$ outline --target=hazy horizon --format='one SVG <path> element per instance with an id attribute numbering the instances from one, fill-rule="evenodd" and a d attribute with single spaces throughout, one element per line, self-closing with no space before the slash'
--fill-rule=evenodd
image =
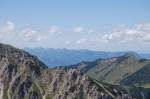
<path id="1" fill-rule="evenodd" d="M 27 0 L 23 1 L 17 0 L 2 0 L 0 3 L 0 9 L 1 13 L 0 18 L 0 42 L 3 43 L 10 44 L 17 47 L 22 48 L 28 47 L 31 48 L 35 48 L 40 47 L 45 48 L 74 49 L 76 50 L 85 49 L 97 51 L 109 51 L 113 52 L 120 51 L 130 51 L 146 53 L 150 51 L 150 15 L 149 11 L 150 9 L 149 0 L 128 0 L 124 1 L 116 0 L 112 0 L 108 1 L 104 0 L 82 0 L 71 1 L 67 0 L 61 1 L 55 0 L 44 0 L 46 1 L 40 0 L 36 1 L 32 0 Z"/>

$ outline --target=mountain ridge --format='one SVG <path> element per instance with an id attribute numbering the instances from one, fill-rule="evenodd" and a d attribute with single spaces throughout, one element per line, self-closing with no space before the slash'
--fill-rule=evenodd
<path id="1" fill-rule="evenodd" d="M 81 73 L 80 70 L 76 69 L 60 68 L 47 68 L 47 66 L 43 63 L 38 60 L 37 57 L 31 55 L 21 50 L 7 45 L 1 44 L 0 45 L 0 98 L 3 99 L 135 99 L 133 98 L 140 99 L 146 99 L 143 96 L 147 98 L 149 97 L 148 93 L 150 89 L 141 88 L 137 87 L 136 88 L 132 87 L 125 87 L 118 85 L 114 85 L 98 81 L 92 78 L 87 75 Z M 129 91 L 132 90 L 132 92 Z"/>
<path id="2" fill-rule="evenodd" d="M 131 75 L 136 75 L 142 72 L 143 75 L 150 72 L 149 70 L 150 64 L 150 60 L 148 59 L 142 59 L 138 58 L 135 54 L 133 54 L 128 53 L 124 55 L 119 57 L 115 57 L 107 59 L 100 59 L 90 62 L 83 62 L 73 65 L 69 65 L 68 68 L 75 68 L 81 70 L 82 73 L 85 74 L 86 74 L 98 80 L 106 81 L 106 82 L 115 84 L 120 83 L 118 84 L 136 85 L 134 84 L 138 83 L 141 83 L 142 86 L 142 84 L 141 82 L 142 80 L 144 85 L 144 79 L 145 79 L 145 83 L 150 83 L 150 81 L 145 78 L 142 76 L 139 80 L 138 78 L 137 80 L 138 76 L 131 77 L 133 76 Z M 136 77 L 136 82 L 135 81 L 131 81 L 135 78 L 133 77 Z M 150 79 L 150 78 L 148 75 L 147 78 L 148 79 Z M 147 66 L 147 69 L 143 69 L 146 68 Z M 145 73 L 144 72 L 145 70 Z"/>

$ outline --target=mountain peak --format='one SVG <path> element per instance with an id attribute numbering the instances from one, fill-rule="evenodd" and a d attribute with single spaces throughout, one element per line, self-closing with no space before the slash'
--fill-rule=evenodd
<path id="1" fill-rule="evenodd" d="M 123 57 L 133 59 L 139 59 L 139 55 L 135 52 L 128 52 L 126 53 L 121 57 Z"/>
<path id="2" fill-rule="evenodd" d="M 37 57 L 29 54 L 29 53 L 22 50 L 14 47 L 10 45 L 0 43 L 0 59 L 3 60 L 3 59 L 8 60 L 9 64 L 14 64 L 18 65 L 23 64 L 27 64 L 31 66 L 32 63 L 32 67 L 34 65 L 36 67 L 41 68 L 45 69 L 43 68 L 47 68 L 47 67 L 44 63 L 39 60 L 38 59 Z"/>

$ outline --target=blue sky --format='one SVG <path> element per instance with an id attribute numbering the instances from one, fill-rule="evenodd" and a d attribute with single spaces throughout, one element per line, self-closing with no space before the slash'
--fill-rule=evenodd
<path id="1" fill-rule="evenodd" d="M 46 47 L 59 48 L 82 49 L 100 50 L 113 51 L 132 50 L 144 52 L 149 52 L 150 48 L 149 46 L 150 44 L 150 29 L 149 31 L 150 25 L 150 0 L 0 0 L 0 41 L 6 43 L 14 45 L 18 47 Z M 142 46 L 139 49 L 139 44 Z M 118 46 L 114 48 L 115 44 Z"/>
<path id="2" fill-rule="evenodd" d="M 96 26 L 105 24 L 109 24 L 113 25 L 118 24 L 132 24 L 145 21 L 150 21 L 150 12 L 149 14 L 150 6 L 150 1 L 148 0 L 12 0 L 0 0 L 0 10 L 1 14 L 0 17 L 0 21 L 11 20 L 15 22 L 20 25 L 25 24 L 33 24 L 43 26 L 45 26 L 53 24 L 59 25 L 63 27 L 68 27 L 76 25 L 89 26 Z"/>

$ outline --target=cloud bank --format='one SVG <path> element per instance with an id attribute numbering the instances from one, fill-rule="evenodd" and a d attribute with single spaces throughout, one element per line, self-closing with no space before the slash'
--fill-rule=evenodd
<path id="1" fill-rule="evenodd" d="M 132 50 L 145 51 L 149 51 L 150 49 L 150 23 L 142 23 L 131 25 L 130 26 L 126 25 L 114 26 L 114 28 L 111 28 L 110 32 L 106 31 L 100 31 L 100 29 L 95 30 L 92 28 L 84 28 L 81 26 L 76 27 L 72 27 L 72 29 L 65 29 L 61 30 L 59 26 L 53 25 L 50 26 L 45 29 L 34 28 L 28 27 L 16 29 L 17 26 L 13 22 L 9 21 L 5 22 L 7 23 L 1 25 L 0 28 L 0 41 L 6 43 L 15 44 L 16 46 L 23 47 L 45 47 L 62 48 L 81 49 L 103 50 L 108 50 L 112 51 L 119 50 Z"/>
<path id="2" fill-rule="evenodd" d="M 126 27 L 116 28 L 111 32 L 113 33 L 103 35 L 101 39 L 109 43 L 113 42 L 118 43 L 131 43 L 131 42 L 135 43 L 137 42 L 150 43 L 150 23 L 144 23 L 142 24 L 135 24 L 135 25 L 131 27 Z"/>

